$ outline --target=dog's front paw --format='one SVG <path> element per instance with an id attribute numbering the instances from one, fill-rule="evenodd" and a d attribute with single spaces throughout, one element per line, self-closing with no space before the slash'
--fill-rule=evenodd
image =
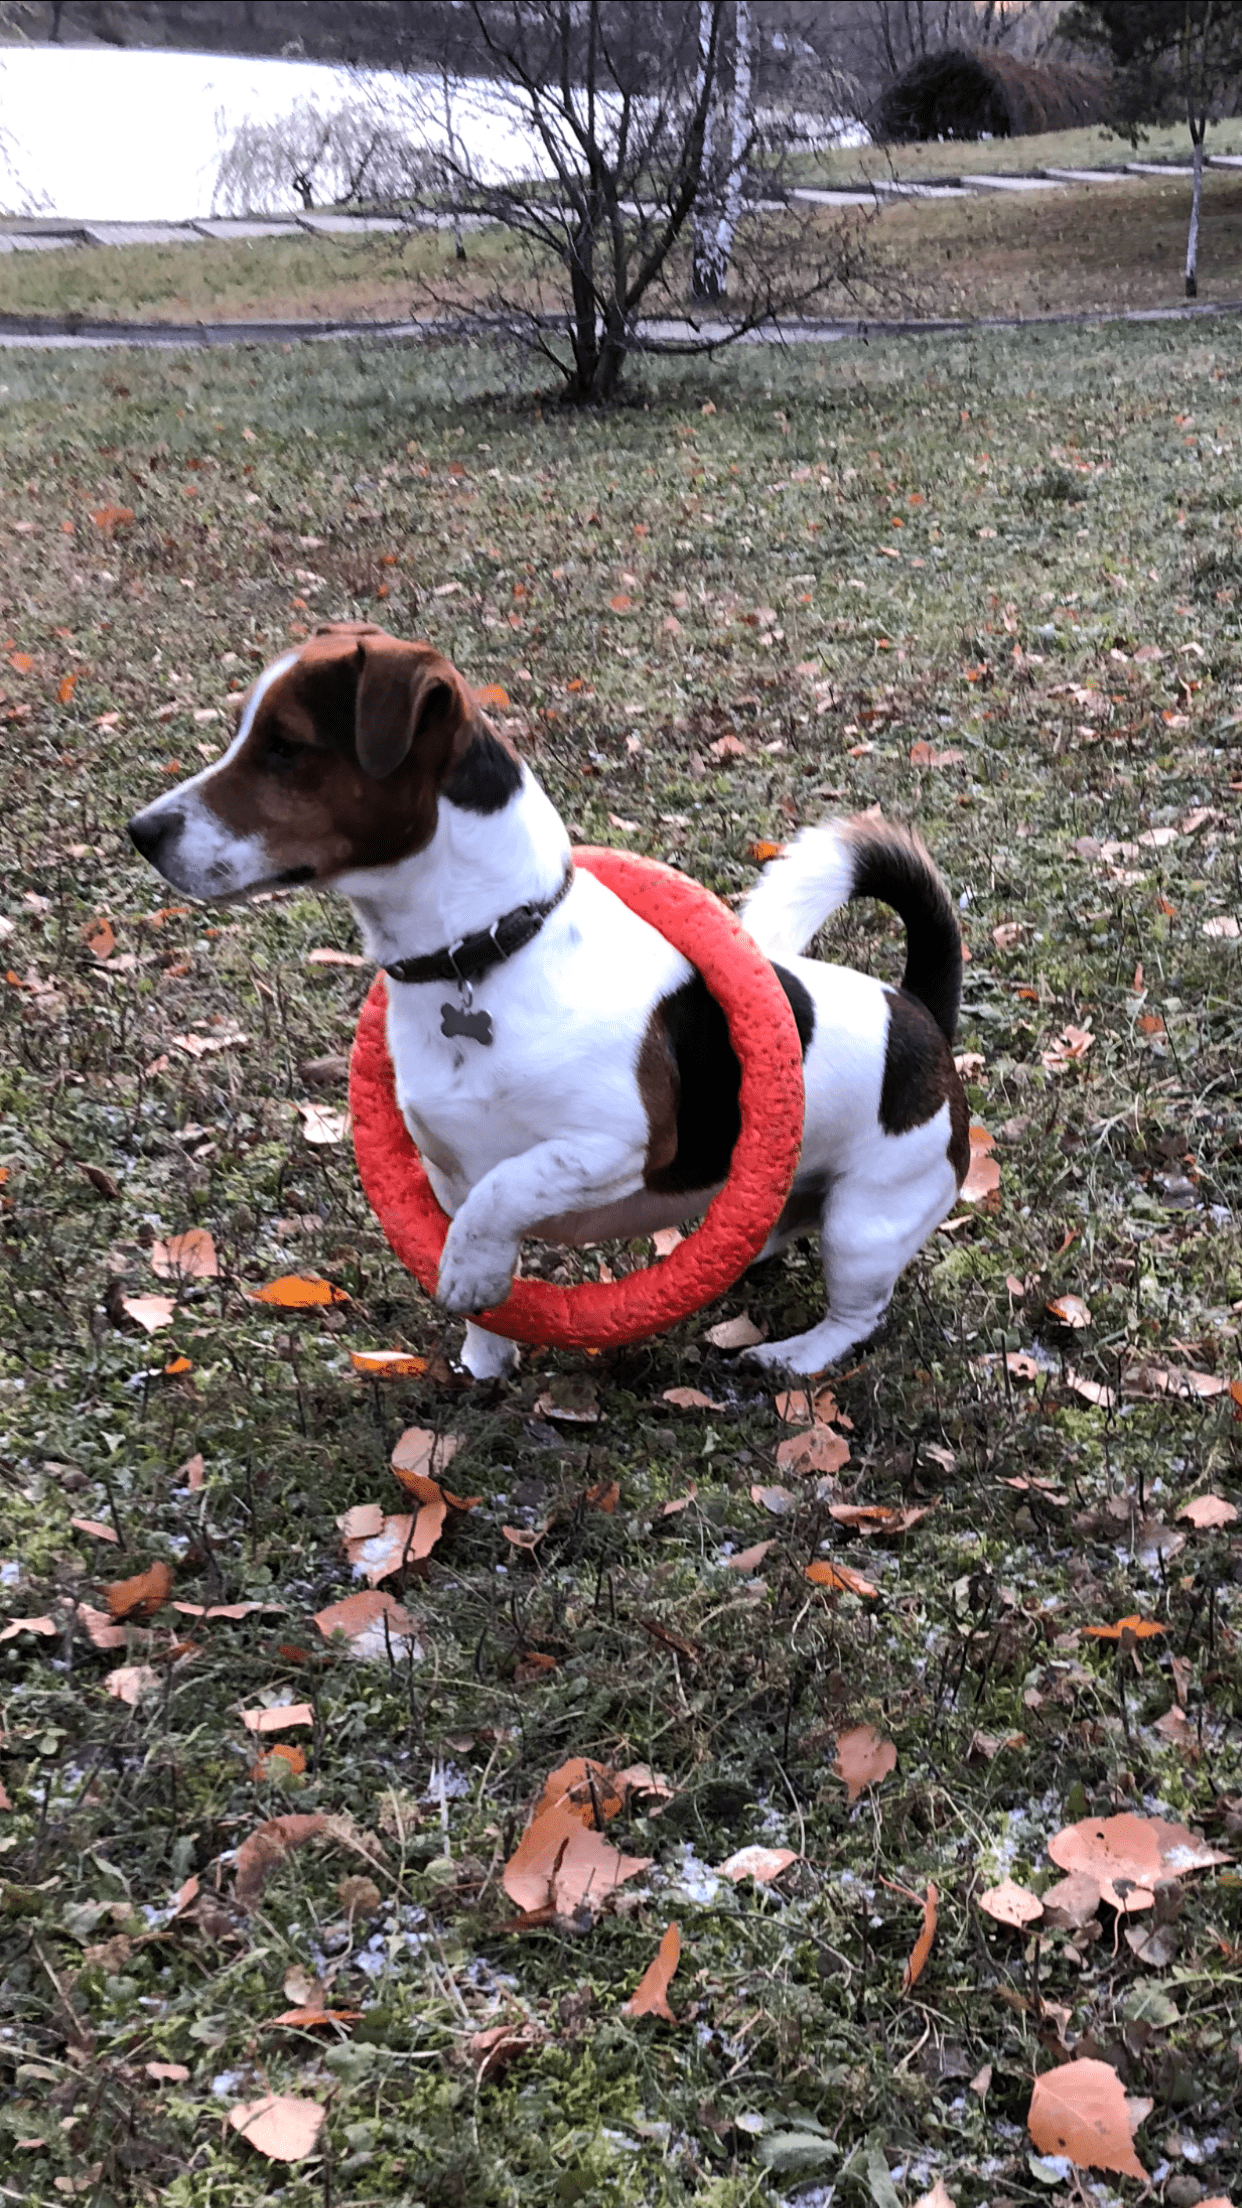
<path id="1" fill-rule="evenodd" d="M 450 1231 L 442 1256 L 437 1285 L 437 1299 L 449 1313 L 469 1314 L 501 1305 L 510 1293 L 517 1253 L 492 1243 L 473 1240 Z"/>

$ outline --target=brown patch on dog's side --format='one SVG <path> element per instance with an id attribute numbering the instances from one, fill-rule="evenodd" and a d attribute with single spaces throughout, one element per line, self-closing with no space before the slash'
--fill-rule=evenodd
<path id="1" fill-rule="evenodd" d="M 648 1124 L 649 1132 L 644 1168 L 644 1185 L 651 1187 L 655 1176 L 671 1165 L 677 1153 L 679 1083 L 676 1065 L 669 1045 L 662 1004 L 657 1004 L 653 1009 L 644 1032 L 636 1067 L 636 1081 Z"/>
<path id="2" fill-rule="evenodd" d="M 887 1134 L 900 1134 L 929 1122 L 946 1102 L 950 1113 L 949 1157 L 960 1185 L 969 1167 L 969 1107 L 946 1039 L 933 1015 L 921 1001 L 902 990 L 884 990 L 890 1011 L 879 1113 L 880 1125 Z"/>
<path id="3" fill-rule="evenodd" d="M 339 624 L 308 640 L 291 666 L 267 689 L 242 749 L 200 784 L 204 804 L 238 837 L 261 836 L 275 874 L 325 880 L 348 870 L 388 865 L 426 846 L 435 831 L 438 797 L 477 739 L 500 750 L 457 670 L 428 646 L 404 643 L 368 626 Z"/>

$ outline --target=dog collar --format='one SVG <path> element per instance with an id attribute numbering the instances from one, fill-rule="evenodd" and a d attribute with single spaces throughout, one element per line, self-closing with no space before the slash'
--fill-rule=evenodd
<path id="1" fill-rule="evenodd" d="M 574 879 L 574 869 L 571 861 L 554 895 L 541 902 L 528 902 L 502 915 L 491 927 L 471 934 L 426 955 L 387 963 L 383 969 L 390 978 L 402 983 L 455 982 L 460 986 L 473 982 L 515 954 L 535 938 L 550 915 L 566 897 Z"/>

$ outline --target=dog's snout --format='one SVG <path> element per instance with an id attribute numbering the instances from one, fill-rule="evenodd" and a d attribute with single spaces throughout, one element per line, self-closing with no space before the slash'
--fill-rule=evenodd
<path id="1" fill-rule="evenodd" d="M 152 806 L 132 818 L 127 825 L 127 832 L 141 855 L 150 862 L 157 863 L 160 848 L 178 835 L 184 824 L 184 818 L 180 812 L 159 810 Z"/>

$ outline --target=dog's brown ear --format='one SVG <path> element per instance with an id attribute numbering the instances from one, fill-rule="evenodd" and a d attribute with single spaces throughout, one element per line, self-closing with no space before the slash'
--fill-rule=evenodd
<path id="1" fill-rule="evenodd" d="M 364 772 L 373 779 L 386 779 L 404 763 L 417 737 L 434 733 L 442 738 L 446 754 L 470 713 L 469 701 L 461 679 L 449 663 L 437 655 L 425 657 L 379 631 L 373 638 L 360 639 L 355 734 L 357 757 Z"/>

